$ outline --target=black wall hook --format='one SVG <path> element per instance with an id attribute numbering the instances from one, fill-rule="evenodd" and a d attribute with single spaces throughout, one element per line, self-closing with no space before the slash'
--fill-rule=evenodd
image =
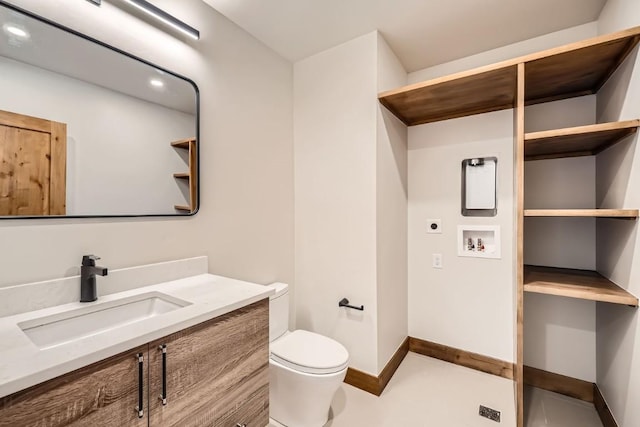
<path id="1" fill-rule="evenodd" d="M 361 311 L 364 311 L 364 306 L 362 305 L 358 307 L 359 306 L 354 306 L 349 304 L 349 300 L 347 298 L 343 298 L 343 299 L 339 301 L 339 307 L 346 307 Z"/>

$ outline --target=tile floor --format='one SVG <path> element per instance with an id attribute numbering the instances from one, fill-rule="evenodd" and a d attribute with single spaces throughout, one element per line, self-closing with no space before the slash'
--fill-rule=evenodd
<path id="1" fill-rule="evenodd" d="M 527 427 L 604 427 L 593 405 L 588 403 L 559 394 L 543 390 L 528 387 L 525 391 L 525 418 Z"/>
<path id="2" fill-rule="evenodd" d="M 346 384 L 342 384 L 332 403 L 330 420 L 324 427 L 398 427 L 402 426 L 425 427 L 515 427 L 514 389 L 512 381 L 413 353 L 409 353 L 398 369 L 381 396 L 377 397 Z M 602 427 L 593 405 L 543 390 L 528 389 L 526 395 L 528 410 L 525 415 L 527 427 Z M 478 412 L 479 403 L 501 411 L 501 424 L 479 417 Z"/>
<path id="3" fill-rule="evenodd" d="M 346 384 L 341 385 L 332 403 L 331 418 L 325 427 L 396 427 L 403 426 L 426 427 L 515 427 L 514 389 L 512 381 L 413 353 L 409 353 L 396 372 L 381 396 L 377 397 Z M 478 416 L 479 403 L 501 411 L 501 424 Z"/>

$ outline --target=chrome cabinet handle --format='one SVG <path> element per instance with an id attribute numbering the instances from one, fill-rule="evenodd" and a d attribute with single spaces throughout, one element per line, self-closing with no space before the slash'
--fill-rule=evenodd
<path id="1" fill-rule="evenodd" d="M 245 423 L 242 424 L 238 423 L 237 422 L 236 427 L 247 427 L 247 424 Z"/>
<path id="2" fill-rule="evenodd" d="M 134 407 L 138 415 L 138 418 L 143 418 L 144 414 L 143 407 L 144 409 L 143 392 L 144 387 L 143 380 L 144 362 L 143 353 L 137 353 L 136 357 L 138 361 L 138 406 Z"/>
<path id="3" fill-rule="evenodd" d="M 159 346 L 159 349 L 162 353 L 162 393 L 159 398 L 162 402 L 163 406 L 167 404 L 167 380 L 166 376 L 167 372 L 167 345 L 163 344 Z"/>

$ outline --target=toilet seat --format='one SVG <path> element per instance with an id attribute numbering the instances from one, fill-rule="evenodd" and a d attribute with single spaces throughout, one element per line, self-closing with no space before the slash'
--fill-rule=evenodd
<path id="1" fill-rule="evenodd" d="M 344 346 L 333 339 L 311 332 L 303 330 L 296 330 L 281 337 L 270 344 L 270 358 L 274 361 L 296 371 L 313 374 L 330 374 L 339 372 L 348 366 L 348 352 Z"/>

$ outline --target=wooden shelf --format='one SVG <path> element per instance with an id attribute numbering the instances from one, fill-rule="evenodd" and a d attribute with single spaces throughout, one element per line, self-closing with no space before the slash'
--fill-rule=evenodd
<path id="1" fill-rule="evenodd" d="M 517 66 L 513 64 L 506 66 L 498 65 L 486 67 L 404 87 L 400 89 L 379 94 L 379 101 L 396 116 L 407 125 L 411 126 L 505 109 L 514 108 L 516 96 Z"/>
<path id="2" fill-rule="evenodd" d="M 535 160 L 595 155 L 636 132 L 640 124 L 640 120 L 632 120 L 630 121 L 616 122 L 538 132 L 529 133 L 525 134 L 525 160 Z"/>
<path id="3" fill-rule="evenodd" d="M 604 277 L 595 271 L 569 269 L 524 265 L 524 291 L 527 292 L 547 294 L 589 300 L 620 304 L 638 307 L 638 298 Z"/>
<path id="4" fill-rule="evenodd" d="M 189 186 L 189 197 L 188 202 L 189 206 L 178 205 L 174 206 L 176 210 L 191 212 L 195 212 L 198 206 L 197 199 L 197 155 L 196 138 L 194 137 L 187 138 L 171 142 L 171 146 L 188 150 L 188 160 L 189 172 L 185 173 L 174 173 L 173 178 L 188 180 Z"/>
<path id="5" fill-rule="evenodd" d="M 637 209 L 524 209 L 524 217 L 596 217 L 609 218 L 632 219 L 637 219 L 639 212 Z"/>
<path id="6" fill-rule="evenodd" d="M 571 44 L 524 57 L 522 62 L 526 62 L 525 69 L 525 103 L 529 105 L 597 93 L 637 44 L 640 40 L 640 26 L 631 29 Z"/>
<path id="7" fill-rule="evenodd" d="M 525 101 L 527 105 L 596 93 L 627 56 L 640 40 L 640 26 L 631 29 L 548 50 L 479 68 L 407 86 L 379 94 L 379 101 L 403 122 L 410 126 L 511 108 L 515 107 L 517 87 L 517 64 L 525 64 Z"/>
<path id="8" fill-rule="evenodd" d="M 190 138 L 186 138 L 184 139 L 171 142 L 171 146 L 179 148 L 188 149 L 189 149 L 190 145 L 190 144 L 195 143 L 196 139 L 192 137 Z"/>

